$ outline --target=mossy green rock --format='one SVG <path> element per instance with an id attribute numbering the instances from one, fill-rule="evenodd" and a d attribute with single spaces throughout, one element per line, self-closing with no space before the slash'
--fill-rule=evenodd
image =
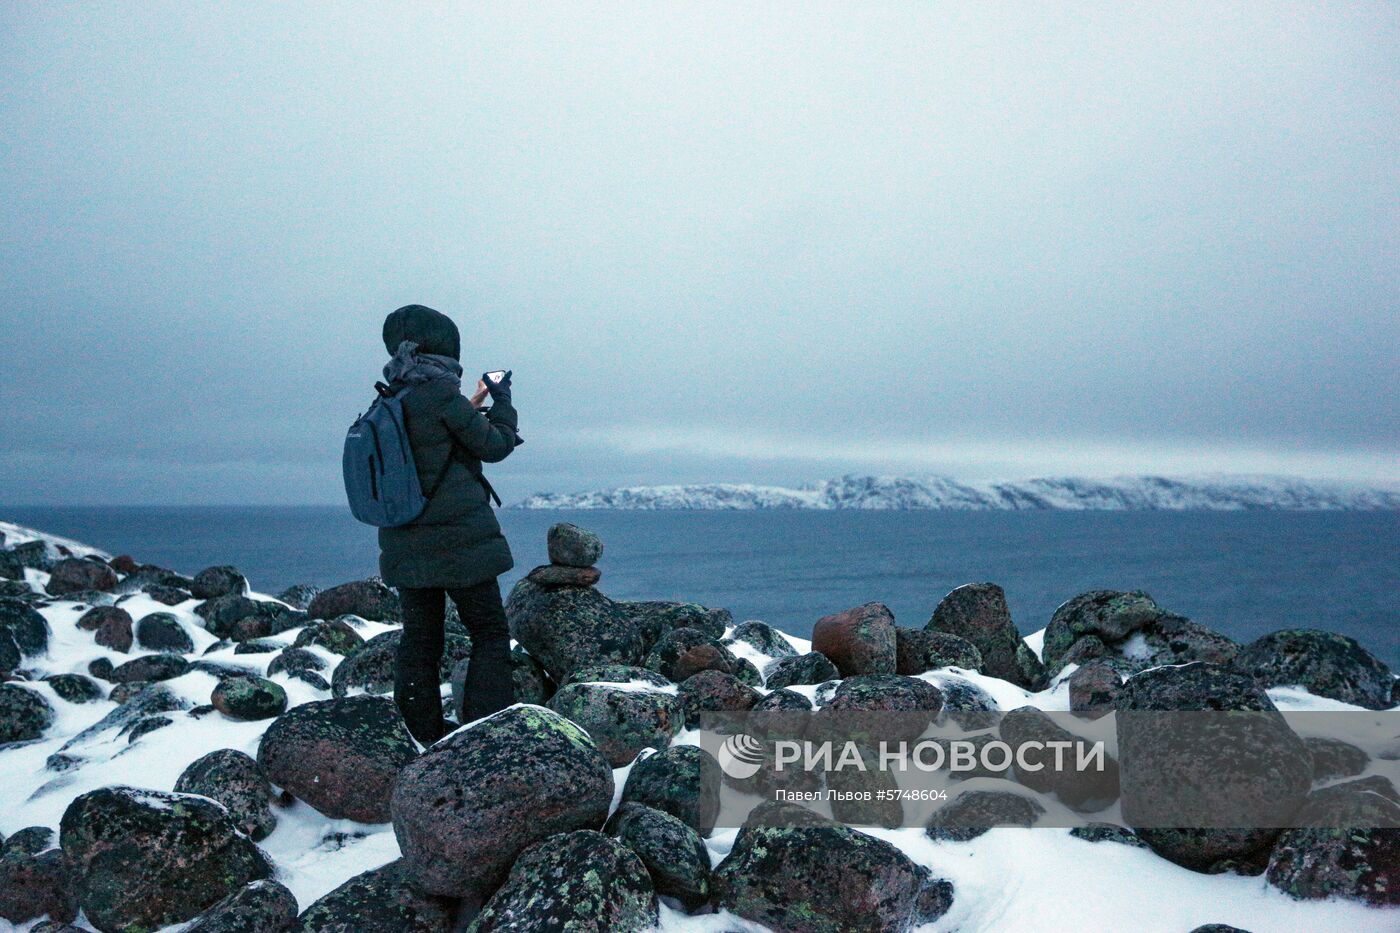
<path id="1" fill-rule="evenodd" d="M 1388 709 L 1391 705 L 1391 694 L 1394 678 L 1388 667 L 1348 636 L 1313 629 L 1290 629 L 1271 633 L 1242 648 L 1235 657 L 1232 666 L 1241 673 L 1252 676 L 1266 687 L 1301 685 L 1314 694 L 1375 710 Z"/>
<path id="2" fill-rule="evenodd" d="M 493 895 L 468 929 L 469 933 L 497 933 L 501 931 L 554 930 L 572 933 L 632 933 L 653 927 L 658 921 L 658 909 L 651 880 L 641 860 L 629 847 L 593 830 L 581 830 L 545 839 L 524 852 L 516 862 L 503 886 Z"/>
<path id="3" fill-rule="evenodd" d="M 143 649 L 179 653 L 190 653 L 194 651 L 193 641 L 176 616 L 172 613 L 156 612 L 145 615 L 136 623 L 135 630 L 136 641 Z"/>
<path id="4" fill-rule="evenodd" d="M 636 665 L 643 655 L 644 644 L 639 627 L 610 600 L 594 588 L 544 588 L 522 579 L 512 591 L 505 607 L 512 636 L 540 663 L 556 683 L 562 683 L 576 669 L 598 664 Z"/>
<path id="5" fill-rule="evenodd" d="M 333 653 L 347 657 L 366 642 L 348 622 L 341 619 L 320 620 L 300 630 L 292 645 L 299 648 L 318 645 Z"/>
<path id="6" fill-rule="evenodd" d="M 36 691 L 10 683 L 0 683 L 0 743 L 24 741 L 40 738 L 48 727 L 53 723 L 55 716 L 53 709 L 45 698 Z"/>
<path id="7" fill-rule="evenodd" d="M 503 882 L 515 858 L 531 844 L 557 833 L 601 826 L 607 816 L 614 790 L 612 767 L 582 729 L 559 714 L 542 707 L 521 705 L 507 709 L 448 735 L 400 772 L 392 794 L 391 809 L 396 837 L 413 880 L 426 892 L 461 898 L 468 904 L 479 905 Z"/>
<path id="8" fill-rule="evenodd" d="M 273 718 L 284 712 L 288 704 L 288 697 L 283 687 L 264 678 L 253 676 L 232 676 L 222 679 L 212 692 L 210 702 L 225 715 L 241 721 L 255 721 Z"/>
<path id="9" fill-rule="evenodd" d="M 393 691 L 398 648 L 402 635 L 401 629 L 379 634 L 353 650 L 335 669 L 331 678 L 332 691 L 337 696 L 345 696 L 353 689 L 371 693 L 388 693 Z M 439 683 L 450 681 L 454 665 L 471 657 L 471 644 L 468 638 L 448 632 L 444 636 L 444 648 L 439 667 Z"/>
<path id="10" fill-rule="evenodd" d="M 818 684 L 838 678 L 839 674 L 834 664 L 822 654 L 815 652 L 810 652 L 796 656 L 777 659 L 766 665 L 763 672 L 765 684 L 771 691 L 792 686 Z"/>
<path id="11" fill-rule="evenodd" d="M 896 933 L 910 929 L 920 918 L 920 895 L 927 883 L 927 873 L 892 844 L 838 824 L 812 820 L 813 825 L 764 826 L 751 824 L 741 829 L 728 856 L 716 868 L 713 875 L 714 903 L 742 918 L 788 933 Z"/>
<path id="12" fill-rule="evenodd" d="M 931 670 L 948 667 L 956 667 L 968 670 L 979 670 L 983 663 L 981 652 L 970 642 L 959 636 L 944 632 L 895 627 L 897 652 L 896 673 L 903 675 L 916 675 Z"/>
<path id="13" fill-rule="evenodd" d="M 202 797 L 110 786 L 81 795 L 70 804 L 61 819 L 61 848 L 78 876 L 77 896 L 89 921 L 104 933 L 143 933 L 188 920 L 251 882 L 272 876 L 273 866 L 255 844 L 238 833 L 223 806 Z"/>
<path id="14" fill-rule="evenodd" d="M 391 933 L 448 933 L 454 929 L 455 902 L 450 899 L 423 894 L 414 885 L 404 860 L 400 859 L 352 878 L 310 905 L 300 916 L 292 929 L 298 933 Z"/>
<path id="15" fill-rule="evenodd" d="M 298 905 L 293 893 L 279 882 L 272 880 L 260 880 L 252 883 L 221 901 L 203 913 L 180 933 L 285 933 L 297 919 Z"/>
<path id="16" fill-rule="evenodd" d="M 678 900 L 687 910 L 696 910 L 709 899 L 711 869 L 708 853 L 703 841 L 695 830 L 670 814 L 636 803 L 625 803 L 609 818 L 603 832 L 620 840 L 638 855 L 651 877 L 657 893 Z"/>
<path id="17" fill-rule="evenodd" d="M 1316 825 L 1286 830 L 1274 846 L 1266 874 L 1269 883 L 1299 900 L 1338 897 L 1382 907 L 1400 907 L 1400 804 L 1385 794 L 1372 789 L 1374 779 L 1332 786 L 1310 794 L 1299 813 L 1297 823 Z"/>
<path id="18" fill-rule="evenodd" d="M 253 757 L 233 749 L 223 749 L 208 753 L 187 766 L 176 781 L 174 788 L 176 792 L 203 795 L 223 804 L 239 830 L 256 841 L 263 839 L 275 828 L 277 821 L 270 808 L 272 797 L 271 787 Z"/>
<path id="19" fill-rule="evenodd" d="M 680 700 L 675 694 L 657 690 L 625 688 L 602 683 L 573 683 L 560 688 L 549 702 L 549 708 L 579 725 L 587 732 L 612 767 L 621 767 L 631 763 L 643 748 L 665 748 L 684 724 L 684 714 Z"/>
<path id="20" fill-rule="evenodd" d="M 1030 690 L 1042 689 L 1045 678 L 1040 662 L 1025 646 L 1011 616 L 1002 587 L 992 583 L 975 583 L 958 587 L 947 594 L 939 603 L 925 627 L 926 631 L 943 632 L 958 636 L 973 644 L 981 654 L 983 661 L 980 672 L 1003 679 Z"/>
<path id="21" fill-rule="evenodd" d="M 699 747 L 682 745 L 671 747 L 639 759 L 629 773 L 622 795 L 622 803 L 640 803 L 676 816 L 704 837 L 713 830 L 718 813 L 721 771 L 715 758 Z"/>
<path id="22" fill-rule="evenodd" d="M 771 659 L 797 656 L 798 652 L 776 629 L 766 623 L 756 620 L 749 620 L 738 624 L 722 642 L 727 645 L 741 642 Z"/>

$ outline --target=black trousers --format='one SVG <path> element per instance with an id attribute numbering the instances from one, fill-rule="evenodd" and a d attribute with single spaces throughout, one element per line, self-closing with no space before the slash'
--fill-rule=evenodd
<path id="1" fill-rule="evenodd" d="M 403 630 L 397 653 L 394 697 L 412 735 L 425 745 L 436 741 L 444 735 L 439 671 L 444 648 L 445 595 L 450 595 L 471 638 L 472 648 L 465 685 L 465 720 L 469 721 L 498 711 L 514 703 L 512 669 L 509 654 L 509 633 L 498 582 L 495 577 L 471 587 L 446 590 L 439 588 L 404 588 L 400 592 L 403 615 Z"/>

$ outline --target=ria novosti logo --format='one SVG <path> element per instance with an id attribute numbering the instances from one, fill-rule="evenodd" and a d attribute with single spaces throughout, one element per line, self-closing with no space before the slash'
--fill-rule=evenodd
<path id="1" fill-rule="evenodd" d="M 764 743 L 745 733 L 738 733 L 729 736 L 721 745 L 716 757 L 723 772 L 733 779 L 745 780 L 754 776 L 761 768 L 765 755 Z"/>

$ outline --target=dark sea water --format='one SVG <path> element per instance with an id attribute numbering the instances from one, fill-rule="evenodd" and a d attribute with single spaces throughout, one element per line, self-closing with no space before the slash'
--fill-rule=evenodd
<path id="1" fill-rule="evenodd" d="M 1350 635 L 1400 670 L 1400 513 L 1172 512 L 914 512 L 804 511 L 737 512 L 539 511 L 503 510 L 499 515 L 520 566 L 503 581 L 507 586 L 545 558 L 545 531 L 553 522 L 568 520 L 600 532 L 606 544 L 600 588 L 615 598 L 683 599 L 731 609 L 737 619 L 759 618 L 803 636 L 819 616 L 871 600 L 884 601 L 903 625 L 922 626 L 941 596 L 961 583 L 990 580 L 1005 587 L 1014 617 L 1023 633 L 1042 628 L 1059 602 L 1091 588 L 1145 589 L 1163 605 L 1243 641 L 1283 627 L 1321 627 Z M 342 507 L 231 508 L 10 508 L 1 517 L 189 573 L 216 562 L 238 565 L 260 591 L 275 593 L 296 581 L 328 586 L 377 572 L 374 530 L 356 523 Z"/>

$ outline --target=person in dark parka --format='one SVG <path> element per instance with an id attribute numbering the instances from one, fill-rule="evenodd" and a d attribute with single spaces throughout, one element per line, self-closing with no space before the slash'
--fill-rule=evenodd
<path id="1" fill-rule="evenodd" d="M 512 404 L 509 373 L 498 383 L 478 382 L 477 391 L 470 399 L 461 392 L 460 337 L 457 326 L 444 314 L 418 304 L 392 311 L 383 324 L 383 341 L 392 358 L 383 373 L 391 391 L 414 387 L 402 399 L 408 439 L 428 504 L 420 516 L 409 524 L 379 529 L 380 571 L 386 584 L 399 589 L 403 610 L 403 631 L 398 648 L 394 697 L 412 734 L 427 745 L 443 736 L 439 670 L 444 644 L 445 597 L 450 595 L 473 642 L 464 695 L 469 720 L 509 707 L 513 700 L 508 629 L 497 577 L 513 567 L 513 558 L 493 510 L 480 464 L 502 461 L 518 445 L 517 414 Z M 489 393 L 490 408 L 481 410 Z"/>

